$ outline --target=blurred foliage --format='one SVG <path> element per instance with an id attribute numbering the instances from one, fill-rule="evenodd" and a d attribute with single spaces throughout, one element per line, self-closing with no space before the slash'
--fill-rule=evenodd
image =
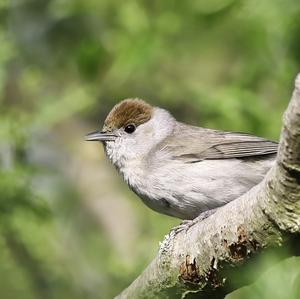
<path id="1" fill-rule="evenodd" d="M 155 213 L 143 206 L 109 170 L 102 160 L 90 159 L 95 153 L 80 141 L 86 129 L 98 126 L 112 106 L 121 99 L 128 97 L 140 97 L 171 110 L 178 119 L 198 125 L 227 130 L 244 131 L 275 139 L 279 136 L 282 113 L 288 103 L 294 78 L 300 67 L 300 4 L 298 0 L 256 0 L 166 1 L 52 0 L 1 0 L 0 5 L 0 229 L 0 282 L 1 298 L 111 298 L 131 282 L 155 255 L 159 240 L 178 221 Z M 254 285 L 237 291 L 227 298 L 299 298 L 299 259 L 291 259 L 274 267 Z M 93 178 L 92 166 L 96 160 L 97 175 L 104 175 L 111 184 L 106 193 L 100 193 L 92 208 L 86 198 L 95 197 L 82 183 Z M 105 184 L 94 190 L 100 192 Z M 270 258 L 266 264 L 274 264 Z M 121 194 L 121 201 L 115 199 Z"/>

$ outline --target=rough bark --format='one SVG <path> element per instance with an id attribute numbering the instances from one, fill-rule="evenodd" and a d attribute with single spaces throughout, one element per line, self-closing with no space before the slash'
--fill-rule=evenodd
<path id="1" fill-rule="evenodd" d="M 237 275 L 252 261 L 271 248 L 286 246 L 295 239 L 299 242 L 300 222 L 300 73 L 296 80 L 292 98 L 283 118 L 283 125 L 276 163 L 261 183 L 239 198 L 221 208 L 213 215 L 191 227 L 188 231 L 172 232 L 166 236 L 160 247 L 158 255 L 137 279 L 116 298 L 192 298 L 194 293 L 199 298 L 223 298 L 229 292 L 247 283 L 246 281 L 237 281 Z"/>

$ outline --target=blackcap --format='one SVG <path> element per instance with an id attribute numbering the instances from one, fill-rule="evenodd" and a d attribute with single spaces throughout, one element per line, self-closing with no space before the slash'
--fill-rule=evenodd
<path id="1" fill-rule="evenodd" d="M 139 196 L 146 205 L 157 212 L 183 219 L 193 219 L 203 212 L 217 208 L 235 199 L 260 182 L 274 162 L 278 146 L 276 142 L 244 133 L 226 132 L 188 125 L 178 121 L 166 110 L 158 107 L 154 107 L 139 99 L 127 99 L 114 106 L 106 118 L 102 130 L 91 133 L 86 136 L 87 141 L 99 141 L 103 144 L 106 155 L 121 175 L 130 188 Z"/>

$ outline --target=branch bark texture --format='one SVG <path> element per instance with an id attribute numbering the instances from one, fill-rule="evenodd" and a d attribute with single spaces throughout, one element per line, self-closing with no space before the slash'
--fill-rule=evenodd
<path id="1" fill-rule="evenodd" d="M 159 253 L 151 263 L 135 281 L 116 298 L 192 298 L 192 294 L 196 294 L 197 298 L 223 298 L 226 294 L 238 286 L 234 281 L 244 265 L 270 248 L 282 246 L 294 238 L 298 238 L 300 230 L 300 73 L 296 79 L 292 98 L 283 118 L 283 124 L 278 154 L 276 162 L 263 181 L 241 197 L 221 208 L 213 215 L 191 227 L 188 231 L 182 231 L 176 234 L 173 230 L 166 236 L 160 247 Z"/>

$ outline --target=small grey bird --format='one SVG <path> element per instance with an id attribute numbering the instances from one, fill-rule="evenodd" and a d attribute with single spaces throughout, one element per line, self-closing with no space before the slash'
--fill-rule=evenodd
<path id="1" fill-rule="evenodd" d="M 188 125 L 177 121 L 167 110 L 152 106 L 139 99 L 127 99 L 122 101 L 113 108 L 106 118 L 102 131 L 97 131 L 87 135 L 85 140 L 102 142 L 107 156 L 129 186 L 142 200 L 146 205 L 157 212 L 187 220 L 193 219 L 203 212 L 215 209 L 237 198 L 261 181 L 274 162 L 278 146 L 276 142 L 244 133 L 226 132 Z"/>

